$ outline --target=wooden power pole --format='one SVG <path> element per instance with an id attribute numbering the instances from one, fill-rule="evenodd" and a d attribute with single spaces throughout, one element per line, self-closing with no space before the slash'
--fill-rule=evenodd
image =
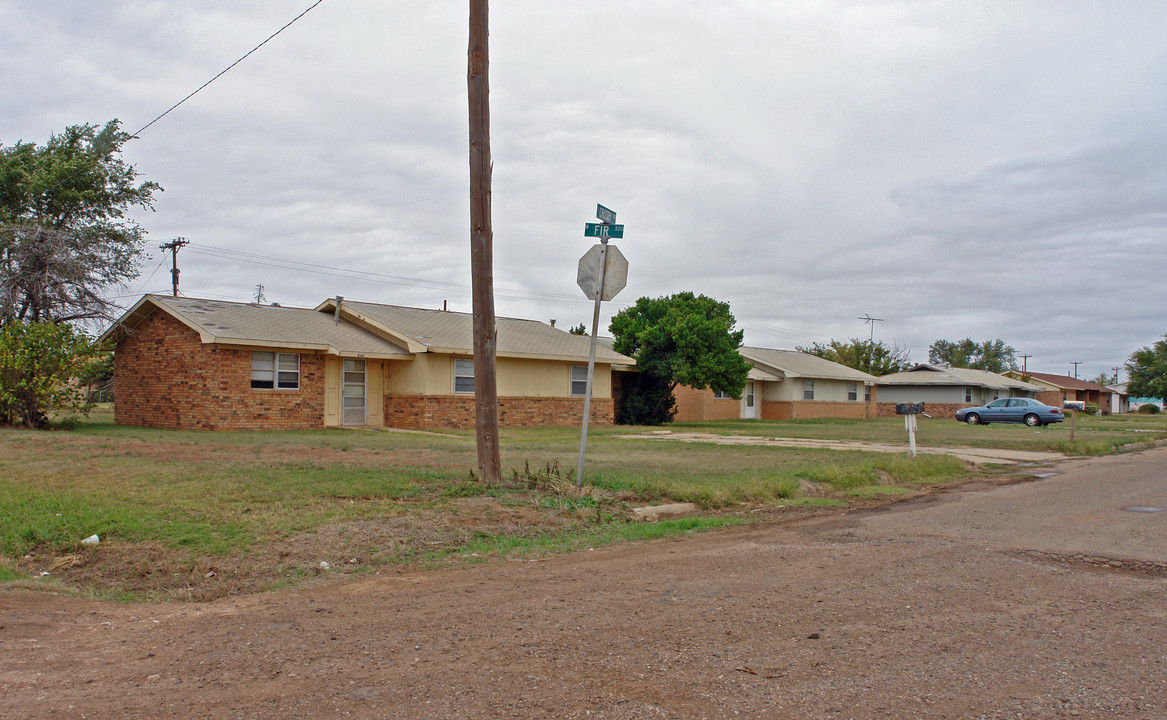
<path id="1" fill-rule="evenodd" d="M 471 249 L 474 359 L 477 451 L 479 479 L 489 485 L 501 483 L 496 368 L 497 333 L 493 293 L 491 203 L 492 165 L 490 147 L 488 52 L 488 0 L 470 0 L 470 21 L 468 59 Z"/>
<path id="2" fill-rule="evenodd" d="M 170 250 L 172 255 L 172 267 L 171 271 L 172 279 L 172 293 L 174 297 L 178 297 L 179 276 L 180 272 L 177 265 L 177 253 L 180 248 L 190 244 L 184 237 L 177 237 L 168 243 L 160 245 L 159 248 L 163 250 Z"/>

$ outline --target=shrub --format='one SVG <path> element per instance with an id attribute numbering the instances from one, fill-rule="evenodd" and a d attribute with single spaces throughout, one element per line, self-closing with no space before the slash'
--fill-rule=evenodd
<path id="1" fill-rule="evenodd" d="M 42 428 L 48 425 L 48 411 L 62 411 L 72 414 L 88 411 L 87 392 L 76 380 L 91 360 L 95 351 L 87 337 L 70 325 L 47 322 L 12 322 L 0 328 L 0 425 L 23 425 L 30 428 Z"/>
<path id="2" fill-rule="evenodd" d="M 1157 414 L 1161 412 L 1161 408 L 1157 405 L 1148 403 L 1139 406 L 1136 412 L 1143 414 Z"/>

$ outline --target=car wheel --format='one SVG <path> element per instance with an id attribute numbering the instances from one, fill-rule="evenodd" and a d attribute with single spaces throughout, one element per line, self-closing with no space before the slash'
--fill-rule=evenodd
<path id="1" fill-rule="evenodd" d="M 1024 419 L 1025 424 L 1030 427 L 1036 427 L 1041 425 L 1040 417 L 1035 414 L 1030 413 L 1025 416 Z"/>
<path id="2" fill-rule="evenodd" d="M 981 424 L 981 420 L 979 416 L 975 413 L 970 413 L 966 415 L 965 420 L 968 424 L 972 425 L 976 425 Z"/>

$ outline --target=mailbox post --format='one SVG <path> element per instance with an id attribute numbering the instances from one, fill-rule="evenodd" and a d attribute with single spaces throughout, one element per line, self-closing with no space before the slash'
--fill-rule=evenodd
<path id="1" fill-rule="evenodd" d="M 915 435 L 917 427 L 916 416 L 923 413 L 924 403 L 896 403 L 896 415 L 903 415 L 905 419 L 905 427 L 909 435 L 910 452 L 912 457 L 916 457 L 916 446 Z"/>

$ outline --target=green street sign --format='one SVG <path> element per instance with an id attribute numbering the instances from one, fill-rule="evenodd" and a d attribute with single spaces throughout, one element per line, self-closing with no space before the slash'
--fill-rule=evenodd
<path id="1" fill-rule="evenodd" d="M 620 224 L 615 225 L 611 225 L 599 223 L 585 223 L 585 237 L 614 238 L 623 238 L 624 225 Z"/>

